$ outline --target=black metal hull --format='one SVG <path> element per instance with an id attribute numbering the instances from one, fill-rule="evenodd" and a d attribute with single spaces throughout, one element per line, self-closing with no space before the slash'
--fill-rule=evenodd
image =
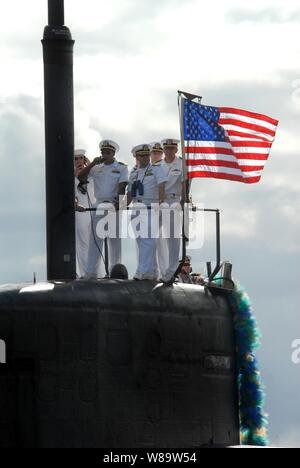
<path id="1" fill-rule="evenodd" d="M 7 364 L 0 364 L 0 447 L 19 447 L 168 448 L 188 448 L 209 445 L 239 445 L 239 429 L 234 337 L 232 315 L 225 296 L 216 291 L 212 294 L 201 287 L 185 285 L 164 286 L 146 282 L 104 280 L 97 282 L 78 281 L 60 284 L 46 283 L 43 292 L 39 284 L 31 290 L 26 286 L 0 287 L 0 339 L 5 340 L 7 348 Z"/>

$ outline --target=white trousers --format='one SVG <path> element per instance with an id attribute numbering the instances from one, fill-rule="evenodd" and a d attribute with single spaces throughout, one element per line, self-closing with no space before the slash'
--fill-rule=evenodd
<path id="1" fill-rule="evenodd" d="M 90 241 L 91 227 L 91 219 L 89 213 L 82 213 L 76 212 L 76 272 L 78 277 L 83 277 L 86 273 L 88 254 Z"/>
<path id="2" fill-rule="evenodd" d="M 151 210 L 146 210 L 136 211 L 139 221 L 139 229 L 138 231 L 134 229 L 136 235 L 136 239 L 138 250 L 138 265 L 135 277 L 140 280 L 156 280 L 158 275 L 157 259 L 156 255 L 157 245 L 157 239 L 154 235 L 152 238 L 152 227 Z M 134 214 L 132 217 L 132 222 L 137 219 Z"/>
<path id="3" fill-rule="evenodd" d="M 110 235 L 109 231 L 106 233 L 99 229 L 99 222 L 101 223 L 107 214 L 99 215 L 95 212 L 92 213 L 92 225 L 87 263 L 87 277 L 97 277 L 100 262 L 105 260 L 105 256 L 104 239 L 107 238 L 108 246 L 108 263 L 109 275 L 114 265 L 121 263 L 122 252 L 121 247 L 121 239 L 119 233 L 119 212 L 110 214 L 110 220 L 115 226 L 114 232 Z"/>
<path id="4" fill-rule="evenodd" d="M 160 219 L 160 235 L 157 241 L 157 255 L 159 268 L 162 279 L 166 280 L 170 279 L 176 271 L 179 265 L 180 250 L 182 234 L 182 223 L 181 212 L 176 210 L 175 206 L 179 207 L 179 203 L 175 200 L 170 200 L 165 203 L 171 207 L 167 217 L 165 216 L 169 210 L 163 210 Z"/>

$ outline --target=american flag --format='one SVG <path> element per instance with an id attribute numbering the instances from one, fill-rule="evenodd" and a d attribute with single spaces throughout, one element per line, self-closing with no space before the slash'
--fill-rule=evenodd
<path id="1" fill-rule="evenodd" d="M 188 178 L 215 178 L 241 182 L 249 184 L 259 182 L 273 143 L 278 125 L 278 121 L 267 116 L 234 108 L 205 106 L 195 102 L 185 99 L 183 117 L 185 148 L 185 155 L 188 173 Z"/>

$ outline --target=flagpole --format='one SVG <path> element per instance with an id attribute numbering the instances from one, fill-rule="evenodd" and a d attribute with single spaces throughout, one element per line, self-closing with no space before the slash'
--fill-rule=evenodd
<path id="1" fill-rule="evenodd" d="M 189 214 L 187 211 L 188 204 L 190 200 L 190 182 L 188 178 L 188 172 L 186 156 L 185 138 L 184 129 L 184 108 L 186 99 L 191 100 L 197 99 L 200 103 L 202 99 L 202 96 L 196 95 L 178 90 L 178 102 L 179 114 L 180 128 L 181 142 L 182 158 L 183 178 L 184 176 L 183 185 L 183 195 L 182 199 L 183 209 L 183 215 L 182 238 L 182 259 L 178 268 L 170 281 L 170 284 L 173 284 L 176 278 L 180 272 L 184 264 L 186 258 L 187 252 L 187 245 L 189 240 L 186 234 L 189 232 Z M 185 225 L 187 220 L 187 226 Z"/>
<path id="2" fill-rule="evenodd" d="M 181 144 L 182 158 L 183 174 L 184 178 L 183 183 L 183 188 L 184 198 L 182 202 L 187 203 L 189 199 L 189 190 L 187 166 L 186 161 L 185 141 L 184 134 L 184 105 L 185 99 L 182 92 L 178 90 L 179 96 L 179 112 L 180 126 Z"/>

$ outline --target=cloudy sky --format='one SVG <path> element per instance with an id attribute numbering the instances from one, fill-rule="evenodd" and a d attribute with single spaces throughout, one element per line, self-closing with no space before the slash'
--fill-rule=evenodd
<path id="1" fill-rule="evenodd" d="M 122 149 L 119 158 L 131 164 L 130 148 L 137 143 L 179 135 L 176 94 L 178 88 L 203 95 L 207 105 L 238 107 L 267 114 L 280 120 L 279 131 L 261 183 L 253 186 L 210 180 L 193 181 L 193 200 L 222 209 L 223 257 L 233 262 L 235 276 L 248 288 L 264 337 L 263 348 L 260 353 L 261 366 L 267 386 L 272 442 L 276 445 L 300 445 L 300 367 L 291 362 L 291 343 L 300 337 L 299 283 L 298 279 L 299 239 L 300 142 L 298 138 L 300 110 L 300 45 L 299 41 L 300 11 L 299 2 L 295 0 L 271 0 L 244 2 L 233 0 L 222 1 L 180 0 L 65 0 L 66 21 L 76 41 L 74 78 L 75 84 L 76 146 L 87 147 L 90 156 L 97 156 L 99 139 L 112 138 L 119 142 Z M 47 0 L 11 0 L 2 7 L 0 18 L 0 157 L 1 167 L 0 192 L 0 283 L 32 280 L 34 270 L 40 279 L 45 278 L 45 255 L 43 85 L 42 51 L 40 41 L 47 18 Z M 194 269 L 201 269 L 205 261 L 213 258 L 213 225 L 207 219 L 204 248 L 193 253 Z M 129 262 L 130 251 L 124 259 Z"/>

